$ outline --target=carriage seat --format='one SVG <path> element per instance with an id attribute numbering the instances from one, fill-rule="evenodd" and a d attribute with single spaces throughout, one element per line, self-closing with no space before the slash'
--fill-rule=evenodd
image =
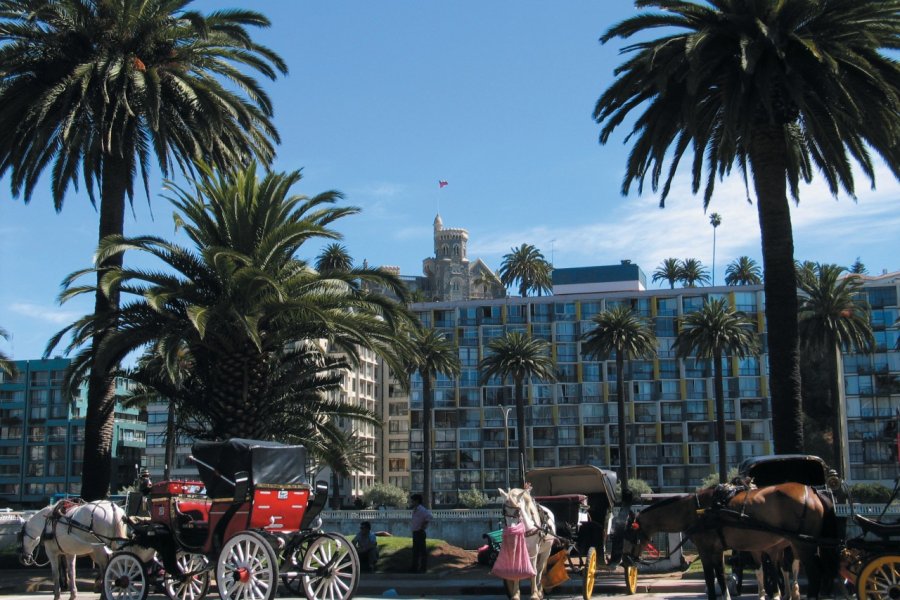
<path id="1" fill-rule="evenodd" d="M 862 530 L 866 533 L 871 533 L 882 538 L 900 538 L 900 523 L 884 523 L 870 519 L 860 515 L 854 515 L 855 520 Z"/>
<path id="2" fill-rule="evenodd" d="M 183 528 L 193 529 L 208 528 L 208 518 L 211 504 L 208 500 L 186 499 L 176 499 L 174 502 L 174 509 L 179 525 Z"/>
<path id="3" fill-rule="evenodd" d="M 580 494 L 569 494 L 565 495 L 541 496 L 535 496 L 534 500 L 551 511 L 558 522 L 563 521 L 574 525 L 586 520 L 587 502 L 587 496 Z"/>

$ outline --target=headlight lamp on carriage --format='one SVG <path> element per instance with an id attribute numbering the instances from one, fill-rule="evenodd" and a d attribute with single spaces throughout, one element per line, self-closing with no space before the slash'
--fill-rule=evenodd
<path id="1" fill-rule="evenodd" d="M 310 525 L 310 526 L 312 530 L 321 530 L 323 526 L 323 520 L 322 518 L 317 516 L 313 520 Z"/>

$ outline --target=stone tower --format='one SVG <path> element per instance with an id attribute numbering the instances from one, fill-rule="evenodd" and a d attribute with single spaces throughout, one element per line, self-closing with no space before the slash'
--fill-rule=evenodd
<path id="1" fill-rule="evenodd" d="M 467 253 L 468 231 L 460 228 L 444 228 L 442 219 L 438 213 L 434 220 L 434 256 L 423 260 L 423 271 L 429 281 L 432 301 L 455 301 L 479 298 L 487 298 L 504 297 L 505 291 L 496 275 L 479 259 L 472 263 L 468 260 Z"/>

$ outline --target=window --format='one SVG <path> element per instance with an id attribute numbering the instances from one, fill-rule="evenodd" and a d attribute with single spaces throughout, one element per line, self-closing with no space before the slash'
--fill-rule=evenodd
<path id="1" fill-rule="evenodd" d="M 388 460 L 389 464 L 389 471 L 399 471 L 406 470 L 406 466 L 407 462 L 405 458 L 392 458 Z"/>
<path id="2" fill-rule="evenodd" d="M 50 371 L 31 371 L 31 386 L 40 386 L 45 387 L 50 385 Z"/>
<path id="3" fill-rule="evenodd" d="M 401 452 L 409 450 L 409 440 L 389 440 L 389 452 Z"/>

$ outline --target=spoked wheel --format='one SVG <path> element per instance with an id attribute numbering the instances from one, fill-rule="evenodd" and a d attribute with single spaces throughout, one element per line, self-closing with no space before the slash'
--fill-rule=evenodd
<path id="1" fill-rule="evenodd" d="M 338 534 L 328 533 L 312 540 L 303 558 L 301 579 L 304 593 L 308 600 L 349 600 L 358 588 L 360 565 L 356 550 L 348 539 Z"/>
<path id="2" fill-rule="evenodd" d="M 102 597 L 106 600 L 147 600 L 149 591 L 147 574 L 143 563 L 138 556 L 129 552 L 119 552 L 112 555 L 104 571 L 102 581 Z"/>
<path id="3" fill-rule="evenodd" d="M 597 557 L 597 553 L 595 547 L 590 547 L 583 563 L 583 596 L 584 600 L 589 600 L 592 596 L 595 584 L 596 577 Z"/>
<path id="4" fill-rule="evenodd" d="M 210 572 L 207 561 L 203 555 L 177 551 L 177 562 L 183 573 L 194 573 L 181 581 L 169 574 L 165 573 L 163 585 L 166 595 L 172 600 L 200 600 L 207 594 L 210 586 Z"/>
<path id="5" fill-rule="evenodd" d="M 311 543 L 314 538 L 310 536 L 299 536 L 289 541 L 285 549 L 281 570 L 281 577 L 284 584 L 293 595 L 298 596 L 304 594 L 301 573 L 303 559 L 308 550 Z"/>
<path id="6" fill-rule="evenodd" d="M 272 547 L 264 537 L 254 531 L 242 531 L 227 540 L 223 546 L 217 562 L 216 571 L 216 582 L 219 595 L 222 600 L 272 600 L 276 597 L 278 589 L 278 568 L 276 555 Z"/>
<path id="7" fill-rule="evenodd" d="M 858 600 L 888 600 L 900 598 L 900 555 L 883 555 L 875 558 L 865 565 L 857 581 L 857 594 Z"/>
<path id="8" fill-rule="evenodd" d="M 630 561 L 623 562 L 626 587 L 626 591 L 628 595 L 634 595 L 637 590 L 638 569 L 635 564 L 631 564 Z"/>

